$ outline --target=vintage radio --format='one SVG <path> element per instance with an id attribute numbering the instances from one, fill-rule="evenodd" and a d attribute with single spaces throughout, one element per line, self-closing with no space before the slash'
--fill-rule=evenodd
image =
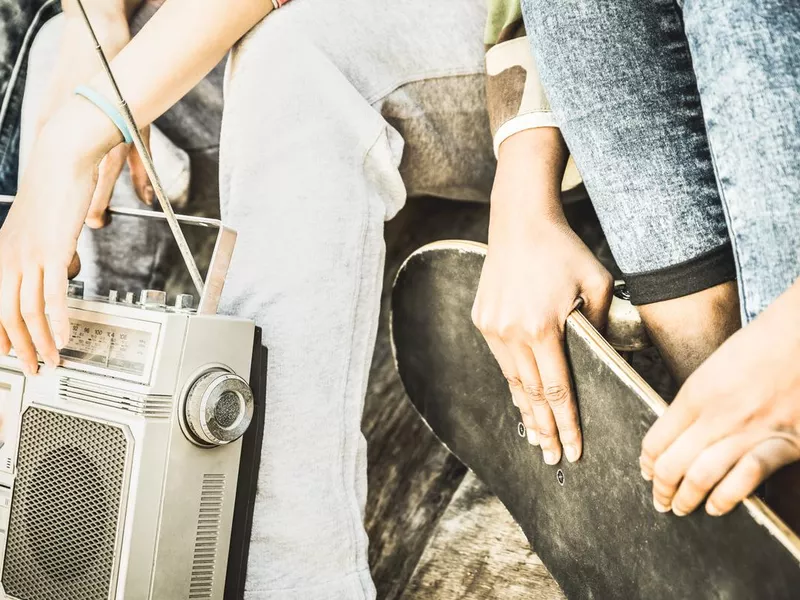
<path id="1" fill-rule="evenodd" d="M 247 526 L 258 440 L 250 438 L 246 463 L 241 463 L 242 437 L 252 419 L 254 406 L 250 372 L 261 373 L 260 337 L 251 321 L 216 315 L 216 300 L 221 281 L 209 276 L 197 311 L 185 294 L 168 307 L 164 291 L 144 290 L 134 298 L 111 292 L 107 298 L 84 299 L 80 285 L 70 285 L 69 310 L 72 337 L 61 352 L 62 367 L 25 379 L 13 357 L 0 357 L 0 581 L 3 597 L 20 600 L 211 599 L 240 597 L 246 556 Z M 221 225 L 210 273 L 223 274 L 235 236 Z M 231 544 L 240 467 L 244 474 L 240 483 L 236 533 Z M 195 224 L 218 225 L 215 221 L 181 218 Z M 224 594 L 229 557 L 232 571 Z M 126 212 L 163 218 L 159 213 Z"/>
<path id="2" fill-rule="evenodd" d="M 215 314 L 237 235 L 214 220 L 175 216 L 138 129 L 117 85 L 82 5 L 78 2 L 102 64 L 116 94 L 119 110 L 141 156 L 163 212 L 132 210 L 116 211 L 118 216 L 160 219 L 169 226 L 200 298 L 195 310 L 192 296 L 182 294 L 169 306 L 165 291 L 148 290 L 122 295 L 112 290 L 103 298 L 85 298 L 80 284 L 71 284 L 68 301 L 71 337 L 61 352 L 61 367 L 25 378 L 14 356 L 0 358 L 0 597 L 18 600 L 234 600 L 242 597 L 263 415 L 250 427 L 256 409 L 252 385 L 263 399 L 265 354 L 261 351 L 260 334 L 252 322 Z M 205 278 L 199 271 L 179 224 L 216 228 L 216 243 Z"/>

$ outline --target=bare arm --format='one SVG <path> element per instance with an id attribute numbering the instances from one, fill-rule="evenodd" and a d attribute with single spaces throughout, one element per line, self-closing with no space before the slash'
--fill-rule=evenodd
<path id="1" fill-rule="evenodd" d="M 270 0 L 169 0 L 133 40 L 116 57 L 110 64 L 119 86 L 140 128 L 155 120 L 199 82 L 224 56 L 227 51 L 250 29 L 274 9 Z M 121 135 L 105 116 L 82 99 L 72 97 L 57 116 L 59 124 L 71 124 L 73 133 L 84 132 L 75 151 L 92 158 L 102 156 L 122 140 Z M 91 87 L 113 100 L 112 90 L 103 74 L 98 74 L 90 83 Z M 85 43 L 90 46 L 88 33 Z"/>
<path id="2" fill-rule="evenodd" d="M 0 235 L 0 352 L 7 353 L 13 346 L 27 373 L 32 374 L 38 371 L 37 354 L 49 365 L 59 364 L 58 348 L 66 344 L 70 331 L 66 303 L 67 271 L 76 249 L 78 237 L 97 186 L 98 166 L 105 155 L 123 141 L 122 136 L 107 116 L 85 99 L 70 94 L 46 122 L 36 140 L 15 201 Z M 139 34 L 119 52 L 110 65 L 140 129 L 150 123 L 169 108 L 207 74 L 242 36 L 273 9 L 272 0 L 172 0 L 166 2 Z M 110 100 L 115 98 L 103 73 L 92 77 L 89 85 Z M 91 49 L 92 43 L 88 31 L 82 39 L 82 51 Z M 93 20 L 103 18 L 97 13 L 89 15 Z"/>

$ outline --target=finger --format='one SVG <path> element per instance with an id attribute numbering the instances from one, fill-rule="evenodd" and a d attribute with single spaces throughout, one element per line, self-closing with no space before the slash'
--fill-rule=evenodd
<path id="1" fill-rule="evenodd" d="M 661 512 L 668 512 L 671 508 L 673 498 L 689 467 L 702 452 L 717 441 L 720 429 L 717 424 L 711 424 L 698 421 L 694 423 L 684 432 L 656 459 L 653 469 L 653 495 L 655 508 Z"/>
<path id="2" fill-rule="evenodd" d="M 73 256 L 73 257 L 68 268 L 68 279 L 72 280 L 79 275 L 82 267 L 81 261 L 77 251 Z"/>
<path id="3" fill-rule="evenodd" d="M 643 477 L 648 480 L 652 480 L 654 476 L 654 465 L 661 454 L 685 431 L 697 420 L 701 406 L 701 399 L 690 388 L 691 377 L 678 394 L 676 398 L 666 411 L 656 422 L 647 433 L 642 442 L 642 450 L 640 458 L 640 465 Z"/>
<path id="4" fill-rule="evenodd" d="M 20 311 L 20 289 L 22 278 L 20 274 L 9 275 L 4 273 L 0 295 L 0 319 L 11 343 L 26 375 L 34 375 L 38 370 L 38 361 L 33 343 L 26 327 Z"/>
<path id="5" fill-rule="evenodd" d="M 597 281 L 585 283 L 581 290 L 581 296 L 582 304 L 580 308 L 583 315 L 588 319 L 595 329 L 602 332 L 606 326 L 610 307 L 613 297 L 613 279 L 610 274 L 606 272 L 604 277 L 598 277 Z"/>
<path id="6" fill-rule="evenodd" d="M 23 279 L 20 290 L 20 306 L 22 316 L 32 341 L 38 353 L 48 366 L 56 366 L 59 361 L 59 355 L 51 334 L 49 325 L 45 315 L 45 306 L 43 294 L 43 275 L 41 270 L 28 270 Z"/>
<path id="7" fill-rule="evenodd" d="M 582 439 L 578 411 L 570 380 L 570 373 L 566 358 L 562 340 L 556 333 L 537 342 L 533 349 L 542 383 L 544 394 L 554 417 L 558 432 L 559 438 L 568 461 L 575 462 L 580 458 L 582 451 Z"/>
<path id="8" fill-rule="evenodd" d="M 530 406 L 535 421 L 538 441 L 542 449 L 545 463 L 551 465 L 557 464 L 561 458 L 561 447 L 558 437 L 558 431 L 552 411 L 545 397 L 537 362 L 530 347 L 520 343 L 508 347 L 513 354 L 523 385 L 526 403 Z"/>
<path id="9" fill-rule="evenodd" d="M 538 438 L 536 434 L 536 426 L 535 419 L 526 399 L 521 381 L 514 361 L 506 346 L 500 339 L 490 335 L 484 335 L 485 339 L 508 382 L 513 404 L 520 410 L 521 418 L 526 429 L 528 442 L 534 445 L 538 445 Z"/>
<path id="10" fill-rule="evenodd" d="M 119 144 L 106 155 L 101 162 L 98 169 L 98 177 L 97 181 L 85 222 L 90 228 L 97 229 L 104 227 L 108 220 L 107 210 L 117 181 L 130 151 L 130 146 L 126 144 Z"/>
<path id="11" fill-rule="evenodd" d="M 137 195 L 141 201 L 148 205 L 152 205 L 154 201 L 154 191 L 144 165 L 142 158 L 137 149 L 133 147 L 128 157 L 128 164 L 132 182 L 136 191 Z M 150 128 L 149 126 L 141 130 L 141 133 L 148 151 L 150 151 Z"/>
<path id="12" fill-rule="evenodd" d="M 7 334 L 4 328 L 0 322 L 0 355 L 7 356 L 11 349 L 11 344 Z"/>
<path id="13" fill-rule="evenodd" d="M 784 437 L 773 437 L 762 442 L 743 456 L 713 491 L 706 504 L 706 512 L 713 516 L 718 516 L 728 513 L 738 504 L 753 493 L 761 483 L 776 471 L 785 465 L 800 459 L 800 449 L 793 443 Z"/>
<path id="14" fill-rule="evenodd" d="M 2 326 L 2 322 L 0 322 L 0 355 L 7 356 L 11 349 L 11 344 L 7 334 L 4 327 Z M 2 277 L 0 277 L 0 289 L 2 289 Z"/>
<path id="15" fill-rule="evenodd" d="M 672 501 L 672 511 L 679 516 L 683 516 L 692 512 L 699 506 L 713 489 L 727 474 L 747 450 L 747 436 L 738 435 L 725 438 L 704 450 L 689 467 Z"/>
<path id="16" fill-rule="evenodd" d="M 43 284 L 44 288 L 44 298 L 46 310 L 50 318 L 50 326 L 53 332 L 54 343 L 58 349 L 62 349 L 70 339 L 70 326 L 66 302 L 67 294 L 67 270 L 57 265 L 47 265 L 44 270 Z"/>

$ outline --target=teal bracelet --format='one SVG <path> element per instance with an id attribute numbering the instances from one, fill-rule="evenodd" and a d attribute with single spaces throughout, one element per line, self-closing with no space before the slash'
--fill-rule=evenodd
<path id="1" fill-rule="evenodd" d="M 87 86 L 82 85 L 76 88 L 74 92 L 75 94 L 83 97 L 91 102 L 111 119 L 123 136 L 125 143 L 132 143 L 133 139 L 129 129 L 120 111 L 111 103 L 102 96 Z"/>

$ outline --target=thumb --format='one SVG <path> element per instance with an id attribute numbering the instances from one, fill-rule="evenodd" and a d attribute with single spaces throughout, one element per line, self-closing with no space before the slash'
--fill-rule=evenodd
<path id="1" fill-rule="evenodd" d="M 133 185 L 140 200 L 147 205 L 152 205 L 154 200 L 154 191 L 144 166 L 144 163 L 137 149 L 133 146 L 128 157 L 128 164 Z M 150 127 L 148 126 L 141 130 L 142 137 L 149 152 L 151 151 L 150 142 Z"/>
<path id="2" fill-rule="evenodd" d="M 97 229 L 104 227 L 107 223 L 108 215 L 107 211 L 113 192 L 129 151 L 128 144 L 119 144 L 106 155 L 101 162 L 98 169 L 98 178 L 86 219 L 86 223 L 90 228 Z"/>
<path id="3" fill-rule="evenodd" d="M 81 261 L 79 256 L 76 252 L 73 256 L 68 268 L 68 279 L 72 280 L 73 279 L 78 276 L 81 270 Z"/>
<path id="4" fill-rule="evenodd" d="M 581 286 L 580 297 L 582 303 L 580 310 L 593 326 L 596 329 L 601 332 L 605 329 L 607 323 L 609 311 L 613 297 L 613 279 L 609 273 L 605 272 L 602 276 L 598 276 L 595 280 L 586 282 Z"/>

